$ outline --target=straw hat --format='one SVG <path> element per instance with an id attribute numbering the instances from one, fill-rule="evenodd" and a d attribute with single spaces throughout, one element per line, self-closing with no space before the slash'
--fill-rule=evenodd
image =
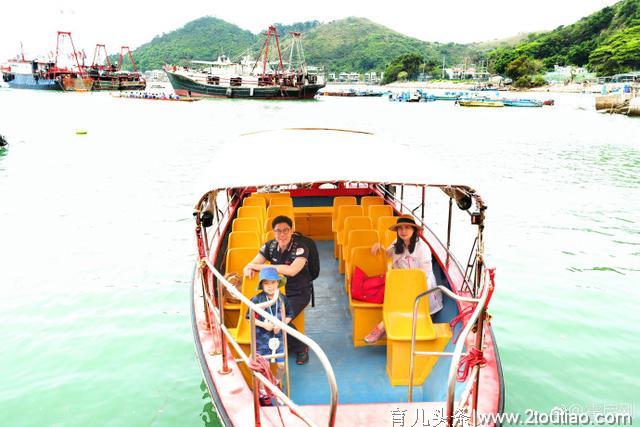
<path id="1" fill-rule="evenodd" d="M 393 231 L 397 231 L 398 227 L 402 225 L 408 225 L 412 227 L 417 231 L 421 231 L 421 227 L 415 223 L 415 221 L 412 216 L 407 215 L 403 215 L 403 216 L 398 217 L 396 224 L 393 225 L 389 227 L 389 230 Z"/>

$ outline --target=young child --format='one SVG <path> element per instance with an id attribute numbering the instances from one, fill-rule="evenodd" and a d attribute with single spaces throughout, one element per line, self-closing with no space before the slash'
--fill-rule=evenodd
<path id="1" fill-rule="evenodd" d="M 256 352 L 264 357 L 275 353 L 272 349 L 277 344 L 276 353 L 284 353 L 283 335 L 280 328 L 256 313 L 255 315 L 256 335 Z M 286 279 L 279 276 L 276 269 L 272 267 L 267 267 L 260 270 L 258 289 L 262 291 L 260 292 L 250 300 L 257 305 L 272 300 L 276 297 L 276 290 L 280 287 L 285 285 Z M 285 317 L 284 321 L 287 325 L 292 319 L 292 311 L 285 296 L 279 293 L 277 301 L 270 306 L 262 309 L 282 321 L 282 306 L 285 310 Z M 284 357 L 279 357 L 274 360 L 277 364 L 277 370 L 276 377 L 280 384 L 285 370 Z M 268 344 L 272 341 L 272 347 Z M 246 317 L 249 318 L 249 312 Z"/>

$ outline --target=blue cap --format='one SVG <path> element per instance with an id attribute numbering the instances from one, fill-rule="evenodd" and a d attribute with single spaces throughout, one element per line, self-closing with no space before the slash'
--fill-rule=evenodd
<path id="1" fill-rule="evenodd" d="M 281 280 L 281 278 L 278 274 L 276 268 L 272 267 L 267 267 L 262 269 L 261 268 L 259 275 L 259 280 L 260 282 L 264 280 L 273 280 L 277 281 Z"/>
<path id="2" fill-rule="evenodd" d="M 258 289 L 262 289 L 261 284 L 263 280 L 270 280 L 279 281 L 278 287 L 286 285 L 286 278 L 279 275 L 275 267 L 266 267 L 261 269 L 259 275 Z"/>

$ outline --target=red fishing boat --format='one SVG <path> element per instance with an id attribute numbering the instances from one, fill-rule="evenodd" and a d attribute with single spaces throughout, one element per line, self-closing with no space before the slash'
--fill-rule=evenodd
<path id="1" fill-rule="evenodd" d="M 472 187 L 456 184 L 450 170 L 436 173 L 438 161 L 412 172 L 395 172 L 389 161 L 389 150 L 400 156 L 398 144 L 388 144 L 365 132 L 318 129 L 295 129 L 245 134 L 217 152 L 217 160 L 204 184 L 206 190 L 194 205 L 197 260 L 191 291 L 191 314 L 196 352 L 211 399 L 224 426 L 373 425 L 488 425 L 501 424 L 496 418 L 504 409 L 504 386 L 498 350 L 487 309 L 494 289 L 494 270 L 487 267 L 484 251 L 485 202 Z M 245 276 L 239 289 L 226 280 L 232 272 L 242 276 L 242 268 L 252 260 L 265 240 L 272 238 L 270 216 L 286 214 L 292 218 L 295 230 L 316 241 L 321 274 L 313 283 L 315 301 L 291 322 L 296 330 L 275 318 L 268 309 L 250 302 L 256 291 L 256 280 Z M 428 291 L 424 270 L 390 270 L 384 257 L 371 254 L 372 243 L 389 244 L 396 236 L 387 229 L 401 215 L 410 216 L 423 230 L 419 236 L 431 252 L 436 289 Z M 272 354 L 268 359 L 285 356 L 286 375 L 280 388 L 271 382 L 272 376 L 256 352 L 254 313 L 262 316 L 284 331 L 284 339 L 293 336 L 308 346 L 311 361 L 303 366 L 288 362 L 288 354 Z M 351 291 L 351 280 L 357 266 L 368 275 L 386 277 L 382 304 L 357 301 Z M 427 204 L 444 208 L 445 234 L 437 237 L 424 213 Z M 452 251 L 452 236 L 464 236 L 464 228 L 468 229 L 470 253 L 461 254 L 464 265 Z M 363 340 L 368 331 L 383 319 L 387 328 L 387 338 L 371 345 Z M 429 317 L 428 294 L 442 292 L 443 309 Z M 278 406 L 261 406 L 259 389 L 269 390 Z M 314 155 L 313 165 L 300 156 L 303 148 Z M 267 147 L 279 157 L 269 167 Z M 281 157 L 290 155 L 292 160 L 279 167 Z M 330 160 L 330 167 L 316 166 Z M 470 226 L 452 229 L 462 222 Z M 275 146 L 264 141 L 278 141 Z"/>

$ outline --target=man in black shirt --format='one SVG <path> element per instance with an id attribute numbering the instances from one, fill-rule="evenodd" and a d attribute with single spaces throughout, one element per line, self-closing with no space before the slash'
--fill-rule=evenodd
<path id="1" fill-rule="evenodd" d="M 294 319 L 310 302 L 311 292 L 311 276 L 308 270 L 308 264 L 309 250 L 299 238 L 293 234 L 292 220 L 286 216 L 278 216 L 272 222 L 275 239 L 267 241 L 261 248 L 256 256 L 244 269 L 244 275 L 251 277 L 258 271 L 265 267 L 275 267 L 278 273 L 283 275 L 288 279 L 285 287 L 286 295 L 292 310 Z M 297 355 L 296 363 L 301 365 L 307 363 L 309 358 L 307 346 L 292 336 L 288 338 L 289 350 Z M 264 265 L 268 260 L 271 265 Z"/>

